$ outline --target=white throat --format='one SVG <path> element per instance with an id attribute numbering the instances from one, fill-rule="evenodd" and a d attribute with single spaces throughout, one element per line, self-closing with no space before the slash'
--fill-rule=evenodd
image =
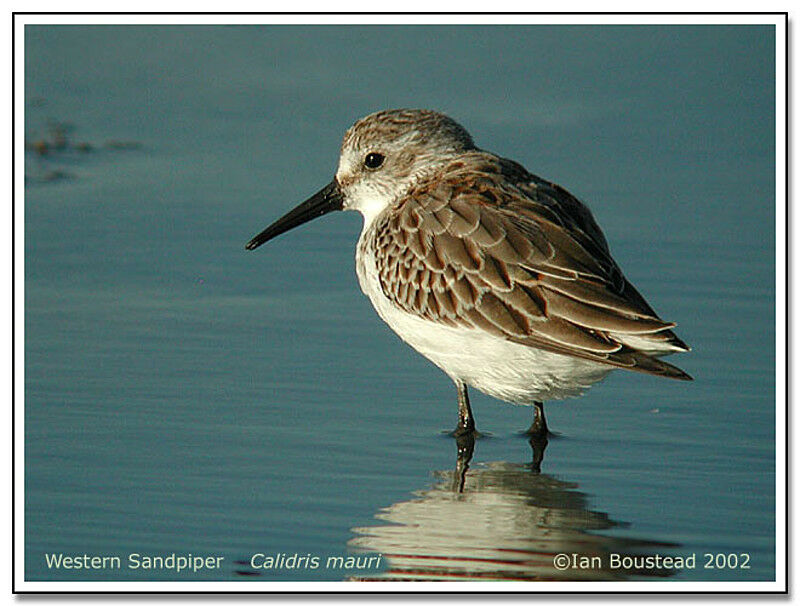
<path id="1" fill-rule="evenodd" d="M 344 210 L 355 210 L 361 213 L 364 219 L 364 225 L 362 233 L 373 223 L 378 216 L 392 204 L 395 199 L 395 192 L 388 192 L 377 187 L 361 186 L 362 187 L 353 188 L 348 191 L 344 206 Z"/>

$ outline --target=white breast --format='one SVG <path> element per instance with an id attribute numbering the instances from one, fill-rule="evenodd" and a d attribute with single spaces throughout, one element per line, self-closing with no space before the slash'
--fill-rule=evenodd
<path id="1" fill-rule="evenodd" d="M 609 366 L 549 352 L 518 344 L 491 335 L 479 329 L 455 328 L 430 321 L 402 310 L 385 296 L 380 285 L 371 235 L 372 220 L 366 220 L 358 242 L 356 252 L 356 271 L 362 291 L 367 295 L 380 317 L 407 343 L 455 380 L 460 380 L 493 397 L 518 404 L 530 404 L 534 402 L 575 396 L 604 377 L 613 369 Z"/>

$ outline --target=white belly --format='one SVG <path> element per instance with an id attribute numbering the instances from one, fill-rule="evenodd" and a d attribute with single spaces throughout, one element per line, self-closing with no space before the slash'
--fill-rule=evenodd
<path id="1" fill-rule="evenodd" d="M 536 401 L 559 399 L 578 395 L 594 383 L 603 379 L 612 369 L 608 366 L 568 356 L 560 355 L 514 343 L 491 335 L 478 329 L 456 328 L 429 321 L 401 310 L 385 297 L 380 287 L 374 258 L 360 240 L 356 256 L 356 269 L 362 291 L 368 296 L 380 317 L 408 344 L 439 367 L 454 380 L 460 380 L 493 397 L 518 404 L 531 404 Z"/>

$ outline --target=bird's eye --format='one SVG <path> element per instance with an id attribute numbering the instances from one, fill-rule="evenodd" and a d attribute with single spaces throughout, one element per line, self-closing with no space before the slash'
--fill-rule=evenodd
<path id="1" fill-rule="evenodd" d="M 383 163 L 385 159 L 385 156 L 376 152 L 372 152 L 367 154 L 364 160 L 364 164 L 366 168 L 372 169 L 376 169 L 380 167 Z"/>

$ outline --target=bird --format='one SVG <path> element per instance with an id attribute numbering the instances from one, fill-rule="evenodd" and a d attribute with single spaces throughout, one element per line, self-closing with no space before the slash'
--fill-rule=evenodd
<path id="1" fill-rule="evenodd" d="M 356 244 L 355 261 L 358 283 L 378 314 L 400 338 L 450 376 L 457 390 L 458 418 L 453 436 L 477 433 L 468 386 L 499 400 L 535 407 L 528 435 L 545 438 L 549 434 L 543 402 L 577 396 L 617 368 L 686 381 L 693 377 L 659 357 L 691 349 L 673 332 L 676 323 L 662 320 L 625 276 L 611 255 L 606 239 L 588 207 L 565 189 L 528 171 L 523 165 L 477 147 L 465 128 L 445 114 L 421 108 L 378 111 L 356 121 L 344 134 L 334 180 L 252 238 L 245 246 L 250 251 L 283 233 L 335 210 L 356 210 L 363 216 L 363 226 Z"/>

